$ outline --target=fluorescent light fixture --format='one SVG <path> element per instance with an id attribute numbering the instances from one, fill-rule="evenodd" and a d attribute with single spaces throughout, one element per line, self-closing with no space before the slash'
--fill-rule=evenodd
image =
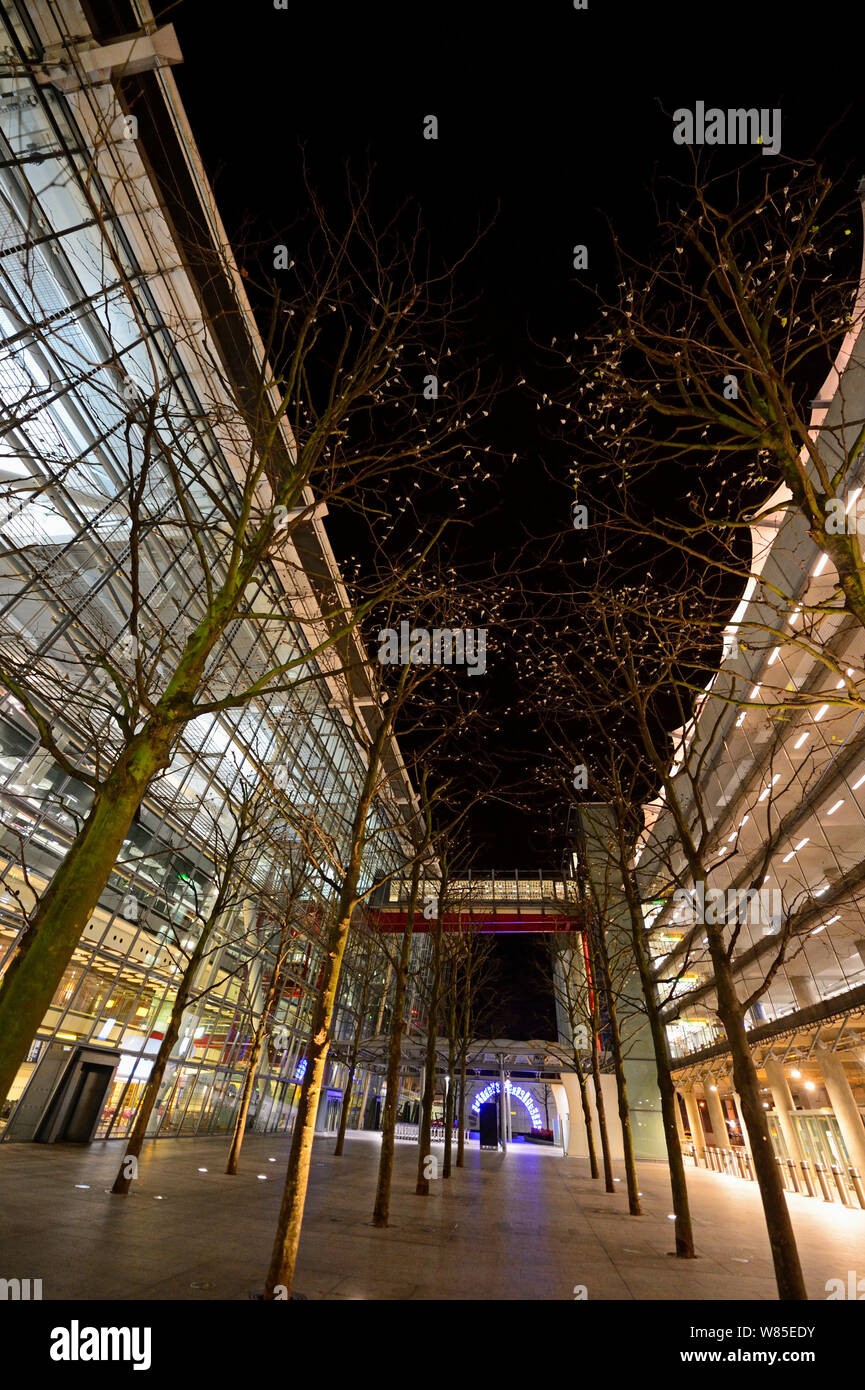
<path id="1" fill-rule="evenodd" d="M 799 738 L 794 745 L 794 749 L 797 749 L 809 738 L 810 734 L 809 732 L 804 732 Z"/>
<path id="2" fill-rule="evenodd" d="M 801 611 L 801 606 L 798 604 L 791 614 L 788 619 L 788 624 L 792 627 L 795 623 L 798 616 Z"/>
<path id="3" fill-rule="evenodd" d="M 780 778 L 780 774 L 776 774 L 772 777 L 771 781 L 760 795 L 758 801 L 762 802 L 770 793 L 772 788 Z"/>
<path id="4" fill-rule="evenodd" d="M 813 576 L 816 577 L 820 575 L 828 561 L 828 554 L 823 553 L 817 563 L 813 571 Z"/>
<path id="5" fill-rule="evenodd" d="M 827 922 L 826 925 L 831 925 L 840 920 L 840 914 L 837 914 Z"/>
<path id="6" fill-rule="evenodd" d="M 844 799 L 840 799 L 827 811 L 826 815 L 833 815 L 844 803 Z"/>
<path id="7" fill-rule="evenodd" d="M 849 500 L 845 510 L 845 515 L 849 515 L 859 497 L 863 489 L 861 486 L 854 489 L 849 495 Z"/>
<path id="8" fill-rule="evenodd" d="M 822 719 L 829 707 L 828 704 L 823 704 L 814 716 L 815 723 Z"/>
<path id="9" fill-rule="evenodd" d="M 742 828 L 750 818 L 747 813 L 739 824 L 739 828 Z"/>
<path id="10" fill-rule="evenodd" d="M 735 727 L 739 727 L 744 723 L 746 711 L 742 711 L 742 713 L 738 717 L 735 724 Z"/>
<path id="11" fill-rule="evenodd" d="M 798 853 L 809 841 L 809 837 L 804 837 L 800 842 L 795 848 Z"/>
<path id="12" fill-rule="evenodd" d="M 769 666 L 773 665 L 775 661 L 778 657 L 780 650 L 780 646 L 776 646 L 769 657 L 767 664 Z"/>
<path id="13" fill-rule="evenodd" d="M 816 897 L 824 895 L 829 889 L 830 886 L 828 882 L 822 886 L 814 892 L 814 896 Z"/>
<path id="14" fill-rule="evenodd" d="M 748 698 L 752 700 L 756 697 L 757 693 L 761 688 L 761 683 L 759 682 L 753 686 Z"/>
<path id="15" fill-rule="evenodd" d="M 857 782 L 853 785 L 852 790 L 857 790 L 865 781 L 865 773 L 863 776 L 859 778 Z"/>
<path id="16" fill-rule="evenodd" d="M 786 863 L 790 861 L 795 855 L 795 851 L 792 851 L 782 858 L 782 863 Z"/>

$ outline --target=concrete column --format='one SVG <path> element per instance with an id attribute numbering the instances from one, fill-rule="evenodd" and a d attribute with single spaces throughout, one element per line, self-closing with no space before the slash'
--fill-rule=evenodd
<path id="1" fill-rule="evenodd" d="M 788 1112 L 795 1110 L 793 1099 L 783 1067 L 779 1059 L 771 1057 L 764 1062 L 764 1068 L 773 1099 L 779 1126 L 782 1133 L 789 1156 L 795 1163 L 798 1172 L 804 1156 L 801 1150 L 795 1125 Z"/>
<path id="2" fill-rule="evenodd" d="M 421 1160 L 425 1159 L 427 1155 L 421 1152 L 423 1117 L 423 1098 L 425 1089 L 426 1067 L 422 1065 L 420 1068 L 419 1087 L 419 1092 L 420 1102 L 418 1112 L 418 1152 Z"/>
<path id="3" fill-rule="evenodd" d="M 503 1055 L 500 1055 L 499 1061 L 500 1101 L 500 1140 L 503 1153 L 507 1153 L 507 1145 L 508 1099 L 506 1087 L 506 1080 Z"/>
<path id="4" fill-rule="evenodd" d="M 729 1134 L 716 1082 L 706 1083 L 704 1086 L 708 1112 L 712 1128 L 714 1146 L 722 1148 L 730 1148 Z"/>
<path id="5" fill-rule="evenodd" d="M 832 1109 L 838 1124 L 852 1164 L 859 1172 L 860 1176 L 865 1176 L 865 1125 L 859 1112 L 842 1060 L 838 1055 L 818 1047 L 813 1055 L 821 1071 Z"/>
<path id="6" fill-rule="evenodd" d="M 661 1101 L 657 1083 L 657 1066 L 648 1023 L 644 1009 L 635 1002 L 642 999 L 637 968 L 623 981 L 616 1006 L 621 1028 L 628 1041 L 624 1064 L 635 1158 L 667 1161 Z M 617 850 L 618 835 L 615 811 L 610 804 L 585 802 L 580 805 L 579 817 L 585 840 L 587 868 L 599 901 L 604 904 L 604 928 L 612 957 L 622 961 L 632 959 L 631 922 L 625 894 L 622 889 Z"/>
<path id="7" fill-rule="evenodd" d="M 790 975 L 789 979 L 796 1001 L 800 1008 L 805 1008 L 821 1002 L 820 997 L 813 980 L 810 976 L 800 975 Z"/>
<path id="8" fill-rule="evenodd" d="M 698 1163 L 705 1162 L 705 1137 L 696 1096 L 692 1088 L 683 1092 L 692 1140 L 695 1148 L 695 1156 Z"/>

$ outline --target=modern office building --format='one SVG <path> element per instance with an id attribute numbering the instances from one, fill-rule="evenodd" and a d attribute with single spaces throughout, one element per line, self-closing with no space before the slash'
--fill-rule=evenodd
<path id="1" fill-rule="evenodd" d="M 865 1206 L 860 1175 L 865 1174 L 865 726 L 860 692 L 865 688 L 865 632 L 838 604 L 832 560 L 820 552 L 785 488 L 771 499 L 753 529 L 752 577 L 726 632 L 724 663 L 698 704 L 691 723 L 675 735 L 674 786 L 695 826 L 703 816 L 710 837 L 708 873 L 701 885 L 689 874 L 664 797 L 648 807 L 637 862 L 660 995 L 669 999 L 665 1014 L 676 1079 L 697 1161 L 732 1172 L 743 1172 L 745 1136 L 732 1082 L 729 1049 L 715 1011 L 714 977 L 705 939 L 705 921 L 738 922 L 734 967 L 739 1000 L 748 1001 L 747 1034 L 760 1076 L 776 1152 L 790 1189 Z M 854 518 L 865 480 L 865 455 L 855 449 L 865 414 L 865 343 L 856 326 L 848 334 L 819 397 L 812 402 L 811 429 L 827 456 L 854 456 L 844 478 L 845 514 Z M 793 930 L 785 951 L 778 952 L 779 939 L 788 922 Z"/>
<path id="2" fill-rule="evenodd" d="M 127 623 L 132 609 L 128 493 L 142 425 L 130 408 L 151 379 L 160 381 L 162 420 L 170 419 L 177 458 L 195 461 L 187 500 L 203 514 L 216 492 L 229 511 L 239 496 L 233 432 L 213 402 L 224 383 L 238 388 L 261 368 L 264 349 L 170 70 L 182 58 L 171 25 L 157 26 L 146 2 L 98 6 L 51 2 L 3 6 L 0 25 L 0 652 L 33 665 L 62 663 L 69 686 L 69 717 L 51 707 L 55 736 L 69 764 L 91 772 L 99 751 L 74 711 L 97 711 L 108 682 L 88 654 L 98 647 L 134 661 Z M 82 937 L 4 1109 L 5 1139 L 79 1137 L 72 1119 L 61 1134 L 45 1131 L 49 1100 L 74 1076 L 99 1104 L 78 1123 L 97 1138 L 127 1134 L 167 1020 L 181 970 L 215 892 L 215 846 L 228 838 L 241 797 L 262 778 L 315 804 L 337 846 L 365 768 L 365 754 L 350 725 L 359 710 L 371 729 L 379 714 L 365 678 L 366 655 L 355 640 L 348 669 L 325 657 L 309 662 L 297 693 L 194 719 L 137 815 L 105 892 Z M 243 859 L 244 892 L 225 913 L 199 973 L 151 1126 L 156 1135 L 223 1133 L 233 1125 L 244 1066 L 274 968 L 272 908 L 254 897 L 272 886 L 273 858 L 266 844 Z M 21 702 L 4 689 L 0 705 L 0 958 L 8 960 L 29 909 L 61 860 L 93 791 L 44 752 Z M 292 946 L 280 976 L 250 1113 L 255 1130 L 283 1131 L 295 1099 L 322 959 L 321 926 L 331 891 L 320 874 L 307 884 L 293 907 Z M 240 674 L 317 645 L 323 592 L 342 586 L 321 511 L 314 509 L 273 564 L 266 582 L 291 598 L 291 619 L 278 630 L 235 623 L 223 661 Z M 197 608 L 193 531 L 177 528 L 155 487 L 147 537 L 138 546 L 137 603 L 167 647 Z M 374 857 L 364 865 L 364 887 L 405 862 L 403 824 L 416 802 L 395 743 L 388 752 L 388 805 L 374 806 Z M 387 972 L 378 963 L 363 995 L 361 948 L 353 940 L 346 959 L 335 1033 L 349 1037 L 361 1005 L 381 1027 L 387 1024 Z M 333 1127 L 345 1070 L 333 1061 L 322 1098 L 321 1124 Z M 361 1075 L 356 1094 L 369 1108 L 368 1085 Z M 198 542 L 216 546 L 202 527 Z"/>

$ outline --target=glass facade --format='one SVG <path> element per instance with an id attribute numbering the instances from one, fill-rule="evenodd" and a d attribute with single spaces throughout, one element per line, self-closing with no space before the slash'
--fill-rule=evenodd
<path id="1" fill-rule="evenodd" d="M 200 616 L 202 585 L 226 565 L 229 542 L 219 524 L 240 505 L 236 458 L 242 441 L 201 370 L 203 359 L 224 365 L 224 352 L 172 233 L 171 207 L 150 174 L 134 118 L 123 108 L 111 81 L 43 80 L 46 46 L 64 36 L 12 7 L 0 40 L 0 659 L 43 686 L 65 769 L 40 745 L 33 722 L 8 686 L 0 694 L 0 962 L 9 960 L 28 913 L 56 869 L 93 801 L 87 776 L 112 749 L 115 691 L 97 654 L 108 651 L 128 675 L 146 648 L 156 695 L 172 658 Z M 284 793 L 314 805 L 321 832 L 343 847 L 365 764 L 323 668 L 308 658 L 296 690 L 192 719 L 134 819 L 105 891 L 78 944 L 9 1099 L 15 1104 L 52 1048 L 100 1048 L 118 1059 L 95 1135 L 106 1139 L 127 1134 L 166 1027 L 181 970 L 216 892 L 215 838 L 230 836 L 239 799 L 265 773 Z M 245 899 L 225 912 L 201 966 L 150 1125 L 158 1135 L 223 1134 L 233 1126 L 243 1074 L 274 968 L 273 925 L 254 904 L 275 866 L 264 846 L 242 862 Z M 266 1132 L 284 1129 L 291 1115 L 322 959 L 320 923 L 332 893 L 320 872 L 298 903 L 253 1092 L 250 1123 Z M 312 646 L 304 620 L 233 623 L 215 657 L 208 688 L 218 692 Z M 362 888 L 403 865 L 404 852 L 381 807 L 374 807 Z M 147 468 L 148 494 L 134 506 L 131 493 L 145 469 L 147 418 L 137 404 L 158 398 L 158 430 L 173 462 Z M 349 944 L 335 1026 L 338 1038 L 353 1028 L 358 998 L 357 951 Z M 166 122 L 188 166 L 200 171 L 197 154 L 166 112 Z M 76 36 L 88 31 L 77 4 L 56 7 Z M 254 364 L 259 348 L 249 307 L 235 285 L 250 326 L 246 348 Z M 218 217 L 205 188 L 201 221 L 218 233 Z M 283 582 L 275 569 L 256 581 L 269 598 Z M 343 1069 L 334 1061 L 325 1082 L 338 1091 Z M 137 640 L 129 624 L 133 608 L 140 614 Z M 383 988 L 384 970 L 378 967 L 372 994 Z"/>

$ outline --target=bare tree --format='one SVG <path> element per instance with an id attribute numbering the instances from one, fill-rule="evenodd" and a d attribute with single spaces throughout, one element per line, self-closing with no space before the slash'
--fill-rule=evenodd
<path id="1" fill-rule="evenodd" d="M 438 487 L 462 474 L 475 370 L 454 372 L 429 411 L 424 406 L 424 381 L 437 380 L 453 314 L 452 277 L 427 272 L 424 240 L 416 227 L 401 238 L 402 219 L 378 232 L 369 211 L 369 189 L 349 183 L 344 224 L 338 230 L 310 189 L 310 224 L 290 235 L 296 268 L 262 290 L 269 327 L 260 345 L 230 252 L 221 260 L 202 246 L 189 247 L 189 262 L 229 289 L 235 308 L 217 324 L 176 323 L 173 356 L 198 394 L 192 402 L 166 367 L 139 278 L 129 275 L 114 226 L 93 189 L 91 214 L 106 240 L 114 317 L 105 319 L 98 342 L 52 335 L 50 372 L 58 390 L 85 390 L 106 442 L 95 471 L 70 438 L 28 449 L 33 479 L 5 486 L 5 549 L 0 559 L 0 676 L 57 766 L 92 789 L 92 804 L 26 926 L 0 987 L 0 1092 L 5 1095 L 112 870 L 142 799 L 175 757 L 179 741 L 194 721 L 263 703 L 274 709 L 301 681 L 350 668 L 358 659 L 348 638 L 380 598 L 394 594 L 442 529 L 407 498 L 401 509 L 416 520 L 402 558 L 388 518 L 391 499 L 403 476 Z M 92 569 L 75 545 L 45 550 L 40 504 L 56 488 L 84 488 L 119 559 L 113 569 Z M 338 506 L 368 532 L 375 563 L 364 572 L 364 592 L 348 592 L 336 575 L 306 563 L 310 535 L 326 505 Z M 25 430 L 39 389 L 32 379 L 4 430 Z M 42 255 L 33 228 L 20 255 L 22 275 L 34 286 Z M 17 603 L 36 601 L 50 619 L 27 632 L 14 617 Z M 231 334 L 248 347 L 246 377 L 221 347 Z M 415 381 L 408 363 L 416 359 L 430 369 Z M 306 622 L 306 637 L 289 625 Z"/>
<path id="2" fill-rule="evenodd" d="M 585 1055 L 588 1050 L 589 1031 L 594 1028 L 595 1022 L 591 980 L 582 951 L 583 934 L 570 932 L 552 935 L 548 954 L 542 960 L 543 981 L 552 994 L 558 1014 L 563 1018 L 567 1032 L 563 1053 L 576 1075 L 579 1088 L 591 1178 L 598 1179 L 599 1171 L 585 1065 Z"/>
<path id="3" fill-rule="evenodd" d="M 231 1144 L 225 1170 L 228 1175 L 236 1175 L 258 1066 L 262 1055 L 267 1031 L 270 1027 L 284 981 L 284 973 L 290 954 L 296 947 L 304 917 L 309 920 L 313 897 L 312 866 L 304 856 L 297 853 L 297 839 L 285 836 L 285 826 L 278 823 L 272 829 L 269 837 L 275 848 L 274 862 L 258 912 L 259 918 L 264 918 L 262 945 L 270 957 L 270 977 L 247 1056 Z"/>
<path id="4" fill-rule="evenodd" d="M 354 1084 L 362 1042 L 368 1021 L 367 1014 L 369 999 L 374 986 L 376 973 L 383 956 L 379 936 L 373 924 L 367 920 L 358 921 L 358 913 L 354 925 L 355 944 L 353 973 L 358 991 L 354 1010 L 355 1024 L 351 1045 L 347 1057 L 347 1068 L 334 1156 L 342 1156 L 349 1116 L 351 1110 Z M 385 982 L 383 994 L 387 994 Z"/>

